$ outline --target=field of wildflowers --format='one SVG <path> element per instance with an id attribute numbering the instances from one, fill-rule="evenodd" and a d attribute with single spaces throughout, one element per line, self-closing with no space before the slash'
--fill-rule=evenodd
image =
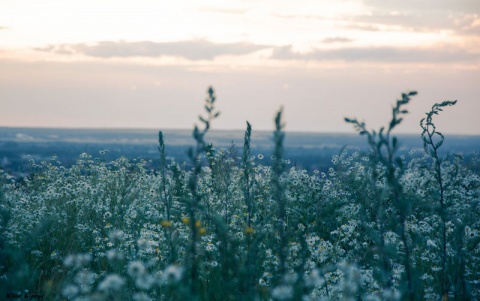
<path id="1" fill-rule="evenodd" d="M 46 300 L 480 300 L 480 166 L 478 160 L 465 163 L 460 155 L 440 156 L 438 151 L 445 138 L 436 129 L 433 118 L 443 109 L 456 104 L 452 100 L 436 104 L 420 123 L 425 152 L 421 154 L 411 152 L 410 157 L 396 156 L 399 143 L 392 133 L 407 112 L 404 108 L 416 93 L 403 94 L 393 107 L 391 123 L 378 131 L 369 131 L 363 122 L 347 118 L 371 146 L 371 152 L 365 153 L 345 149 L 332 158 L 333 168 L 311 172 L 293 166 L 283 155 L 283 127 L 281 110 L 276 116 L 273 140 L 275 146 L 273 154 L 252 155 L 250 149 L 251 126 L 247 123 L 243 147 L 218 149 L 207 143 L 210 124 L 219 114 L 215 109 L 215 93 L 209 89 L 205 105 L 206 115 L 200 118 L 201 126 L 193 129 L 194 145 L 188 153 L 191 162 L 179 163 L 167 159 L 163 134 L 159 134 L 160 166 L 154 170 L 146 169 L 147 161 L 120 159 L 106 163 L 100 155 L 81 154 L 74 166 L 66 168 L 54 158 L 47 162 L 30 161 L 34 171 L 29 178 L 19 181 L 4 172 L 0 173 L 0 289 L 0 299 L 30 292 Z M 265 156 L 272 156 L 272 165 L 264 165 Z"/>

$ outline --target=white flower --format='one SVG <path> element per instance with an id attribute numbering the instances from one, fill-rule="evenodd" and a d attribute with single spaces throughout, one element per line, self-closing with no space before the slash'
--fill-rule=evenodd
<path id="1" fill-rule="evenodd" d="M 90 157 L 87 153 L 83 152 L 84 153 L 81 153 L 79 157 L 82 158 L 89 158 Z"/>
<path id="2" fill-rule="evenodd" d="M 75 264 L 75 257 L 74 255 L 70 255 L 66 257 L 63 262 L 64 264 L 64 266 L 69 267 L 73 267 Z"/>
<path id="3" fill-rule="evenodd" d="M 143 293 L 135 293 L 133 296 L 133 300 L 136 301 L 148 301 L 152 300 L 147 294 Z"/>
<path id="4" fill-rule="evenodd" d="M 120 242 L 124 236 L 124 232 L 120 230 L 114 230 L 109 233 L 109 239 L 112 243 L 116 244 L 114 243 Z"/>
<path id="5" fill-rule="evenodd" d="M 123 278 L 116 274 L 112 274 L 110 275 L 109 275 L 99 284 L 98 289 L 102 291 L 116 291 L 120 290 L 125 283 L 125 281 Z"/>
<path id="6" fill-rule="evenodd" d="M 128 273 L 131 277 L 136 278 L 141 276 L 145 274 L 146 270 L 142 262 L 138 261 L 134 261 L 130 263 L 128 269 Z"/>
<path id="7" fill-rule="evenodd" d="M 71 298 L 78 294 L 79 290 L 77 286 L 73 285 L 67 285 L 62 291 L 63 296 L 65 296 L 67 298 Z"/>
<path id="8" fill-rule="evenodd" d="M 273 299 L 282 300 L 287 300 L 292 298 L 293 296 L 293 289 L 291 286 L 287 285 L 282 285 L 275 287 L 272 291 L 271 295 Z"/>
<path id="9" fill-rule="evenodd" d="M 394 289 L 387 289 L 382 292 L 382 299 L 385 300 L 400 300 L 401 296 L 401 294 L 398 290 Z"/>
<path id="10" fill-rule="evenodd" d="M 87 253 L 83 253 L 85 254 L 79 254 L 77 255 L 78 261 L 80 266 L 85 266 L 89 264 L 92 259 L 92 258 L 91 254 Z"/>
<path id="11" fill-rule="evenodd" d="M 434 241 L 433 241 L 430 239 L 428 239 L 426 243 L 427 247 L 436 248 L 437 248 L 437 246 Z"/>
<path id="12" fill-rule="evenodd" d="M 94 283 L 97 276 L 96 274 L 89 271 L 85 269 L 81 271 L 75 276 L 74 281 L 79 287 L 81 293 L 86 293 L 90 292 L 93 284 Z"/>
<path id="13" fill-rule="evenodd" d="M 266 281 L 262 278 L 260 278 L 259 281 L 259 285 L 262 286 L 267 286 L 267 285 Z"/>
<path id="14" fill-rule="evenodd" d="M 137 243 L 140 250 L 149 251 L 151 250 L 152 244 L 152 243 L 145 239 L 141 238 L 142 239 L 139 239 Z"/>
<path id="15" fill-rule="evenodd" d="M 136 278 L 135 284 L 137 288 L 144 290 L 149 290 L 155 283 L 155 279 L 153 276 L 149 275 L 143 275 L 141 276 Z"/>
<path id="16" fill-rule="evenodd" d="M 206 251 L 210 252 L 215 250 L 215 246 L 210 242 L 208 242 L 205 248 L 206 250 Z"/>
<path id="17" fill-rule="evenodd" d="M 109 261 L 122 260 L 124 259 L 124 254 L 115 250 L 108 250 L 106 254 Z"/>
<path id="18" fill-rule="evenodd" d="M 50 254 L 50 258 L 53 260 L 55 260 L 59 258 L 60 257 L 58 253 L 55 251 L 54 251 Z"/>
<path id="19" fill-rule="evenodd" d="M 181 280 L 183 273 L 183 268 L 175 265 L 169 265 L 164 271 L 162 277 L 162 282 L 177 282 L 180 280 Z"/>
<path id="20" fill-rule="evenodd" d="M 87 270 L 84 270 L 80 272 L 75 276 L 75 282 L 81 286 L 87 286 L 93 284 L 95 280 L 95 274 Z"/>

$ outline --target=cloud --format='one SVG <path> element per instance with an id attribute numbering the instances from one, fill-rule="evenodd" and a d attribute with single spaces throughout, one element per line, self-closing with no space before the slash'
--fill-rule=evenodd
<path id="1" fill-rule="evenodd" d="M 322 42 L 327 44 L 336 43 L 348 43 L 353 41 L 352 39 L 344 37 L 329 37 L 324 39 L 323 38 Z"/>
<path id="2" fill-rule="evenodd" d="M 347 29 L 359 30 L 366 31 L 375 32 L 380 31 L 380 27 L 377 25 L 368 24 L 362 23 L 357 23 L 353 22 L 355 23 L 350 23 L 344 27 L 348 28 Z"/>
<path id="3" fill-rule="evenodd" d="M 363 26 L 399 26 L 411 31 L 428 31 L 451 30 L 460 35 L 478 35 L 480 30 L 477 26 L 480 21 L 480 6 L 477 0 L 458 0 L 454 1 L 446 0 L 425 0 L 421 1 L 413 0 L 405 0 L 396 2 L 380 0 L 365 0 L 365 4 L 372 10 L 368 15 L 361 15 L 350 18 L 351 21 Z"/>
<path id="4" fill-rule="evenodd" d="M 104 58 L 113 57 L 149 57 L 172 56 L 177 56 L 192 60 L 207 60 L 224 55 L 241 55 L 248 54 L 263 49 L 268 48 L 268 46 L 258 45 L 246 43 L 231 43 L 225 44 L 217 43 L 201 40 L 192 40 L 190 41 L 171 42 L 159 43 L 147 41 L 139 42 L 122 42 L 104 41 L 93 45 L 83 44 L 71 44 L 53 45 L 43 48 L 36 48 L 34 50 L 50 52 L 58 54 L 83 54 L 87 56 Z"/>
<path id="5" fill-rule="evenodd" d="M 35 50 L 63 55 L 81 54 L 92 57 L 103 58 L 120 57 L 124 58 L 133 57 L 149 57 L 174 56 L 181 57 L 191 60 L 210 60 L 223 55 L 239 55 L 248 54 L 261 49 L 272 49 L 270 59 L 279 60 L 336 61 L 398 63 L 431 63 L 435 64 L 472 62 L 476 64 L 480 62 L 480 53 L 459 47 L 444 45 L 426 48 L 382 46 L 370 47 L 354 47 L 347 45 L 354 40 L 346 37 L 336 36 L 324 38 L 321 42 L 325 44 L 336 44 L 343 45 L 343 47 L 334 49 L 317 49 L 304 53 L 295 52 L 291 45 L 277 47 L 273 46 L 242 43 L 219 44 L 201 40 L 163 43 L 147 42 L 100 42 L 94 45 L 82 44 L 68 44 L 52 45 L 42 48 L 35 48 Z"/>
<path id="6" fill-rule="evenodd" d="M 431 14 L 409 13 L 391 13 L 375 12 L 370 15 L 366 15 L 356 16 L 350 19 L 350 23 L 346 26 L 347 28 L 371 31 L 379 31 L 386 26 L 392 26 L 399 27 L 405 31 L 428 32 L 444 30 L 450 30 L 461 35 L 480 35 L 480 17 L 477 15 L 455 15 Z"/>
<path id="7" fill-rule="evenodd" d="M 457 32 L 466 35 L 473 35 L 480 36 L 480 16 L 476 15 L 466 15 L 464 16 L 455 18 L 454 20 L 455 26 Z"/>
<path id="8" fill-rule="evenodd" d="M 309 19 L 326 21 L 330 21 L 335 20 L 330 17 L 326 17 L 321 15 L 307 14 L 291 14 L 277 13 L 273 13 L 272 16 L 277 18 L 286 19 Z"/>
<path id="9" fill-rule="evenodd" d="M 242 15 L 246 14 L 249 10 L 245 9 L 231 8 L 200 8 L 199 11 L 206 12 L 216 13 L 223 14 L 227 14 Z"/>
<path id="10" fill-rule="evenodd" d="M 0 30 L 5 30 L 10 29 L 8 27 L 4 26 L 0 26 Z"/>
<path id="11" fill-rule="evenodd" d="M 477 0 L 457 0 L 453 1 L 449 0 L 424 0 L 420 1 L 416 0 L 389 1 L 381 0 L 364 0 L 365 5 L 373 7 L 376 10 L 392 11 L 412 13 L 428 14 L 432 13 L 453 14 L 459 13 L 464 14 L 480 14 L 480 6 Z"/>
<path id="12" fill-rule="evenodd" d="M 50 45 L 46 47 L 38 47 L 33 49 L 35 50 L 45 52 L 49 52 L 57 54 L 66 55 L 71 55 L 76 53 L 73 46 L 71 45 L 66 44 L 62 44 L 60 45 Z"/>
<path id="13" fill-rule="evenodd" d="M 470 10 L 466 8 L 470 2 L 466 0 L 460 0 L 460 5 L 463 1 L 468 4 L 462 5 L 455 6 L 453 1 L 448 3 L 440 1 L 444 4 L 437 9 L 428 9 L 423 4 L 409 6 L 407 5 L 391 5 L 385 1 L 376 1 L 372 0 L 365 3 L 369 6 L 370 12 L 351 16 L 338 17 L 334 18 L 317 15 L 274 14 L 273 17 L 284 19 L 302 19 L 306 20 L 311 19 L 336 23 L 338 27 L 345 29 L 367 31 L 373 32 L 394 30 L 395 31 L 418 32 L 437 32 L 441 30 L 448 30 L 460 35 L 480 35 L 480 12 L 475 13 L 475 9 Z"/>
<path id="14" fill-rule="evenodd" d="M 354 17 L 350 20 L 355 23 L 349 26 L 355 26 L 359 28 L 363 27 L 367 29 L 379 30 L 383 26 L 399 26 L 410 31 L 428 31 L 444 29 L 453 29 L 454 25 L 454 20 L 444 15 L 436 14 L 421 14 L 417 12 L 411 13 L 374 12 L 370 15 L 362 15 Z"/>
<path id="15" fill-rule="evenodd" d="M 463 28 L 460 32 L 466 35 L 471 35 L 480 36 L 480 25 L 475 25 L 477 26 L 469 26 L 465 28 Z"/>
<path id="16" fill-rule="evenodd" d="M 291 46 L 275 47 L 271 57 L 272 59 L 287 60 L 306 60 L 327 61 L 331 60 L 354 61 L 382 62 L 395 63 L 433 63 L 437 64 L 446 63 L 453 63 L 477 61 L 480 60 L 480 53 L 469 52 L 460 48 L 443 47 L 433 48 L 406 48 L 384 47 L 355 48 L 351 47 L 336 49 L 320 50 L 316 50 L 312 52 L 302 54 L 293 52 Z"/>

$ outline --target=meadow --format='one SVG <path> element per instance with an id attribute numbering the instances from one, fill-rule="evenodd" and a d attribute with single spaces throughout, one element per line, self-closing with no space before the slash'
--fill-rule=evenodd
<path id="1" fill-rule="evenodd" d="M 31 175 L 21 181 L 4 171 L 0 171 L 0 298 L 15 299 L 17 295 L 46 300 L 394 300 L 480 300 L 480 163 L 477 156 L 467 162 L 459 155 L 441 153 L 442 145 L 448 141 L 435 126 L 435 116 L 445 109 L 454 109 L 455 101 L 436 103 L 420 122 L 419 135 L 425 149 L 400 155 L 398 151 L 401 142 L 393 135 L 416 92 L 405 93 L 394 103 L 389 124 L 377 131 L 369 130 L 365 123 L 353 118 L 345 118 L 364 139 L 370 151 L 356 151 L 346 148 L 330 159 L 331 168 L 310 171 L 294 165 L 284 153 L 285 132 L 281 109 L 275 116 L 272 153 L 252 155 L 251 146 L 252 127 L 248 122 L 241 147 L 217 148 L 208 142 L 208 132 L 217 117 L 215 92 L 210 87 L 205 103 L 205 110 L 193 132 L 192 146 L 187 153 L 188 162 L 167 161 L 168 136 L 158 132 L 158 167 L 151 169 L 147 160 L 119 158 L 111 161 L 102 159 L 102 154 L 81 154 L 72 166 L 65 166 L 54 157 L 38 162 L 30 158 Z"/>

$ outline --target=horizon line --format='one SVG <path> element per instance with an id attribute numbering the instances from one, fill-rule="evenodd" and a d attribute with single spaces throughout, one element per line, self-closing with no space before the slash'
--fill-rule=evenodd
<path id="1" fill-rule="evenodd" d="M 10 126 L 0 125 L 0 129 L 22 129 L 55 130 L 82 130 L 103 131 L 101 130 L 110 131 L 158 131 L 192 131 L 192 128 L 168 128 L 132 127 L 64 127 L 42 126 Z M 285 129 L 284 133 L 305 134 L 342 135 L 359 135 L 359 133 L 354 131 L 349 132 L 345 131 L 332 132 L 330 131 L 318 131 L 296 130 L 291 130 Z M 210 128 L 209 131 L 214 132 L 245 132 L 245 129 L 228 129 L 222 128 L 218 129 Z M 454 133 L 443 131 L 444 135 L 463 136 L 476 137 L 480 137 L 480 134 L 462 133 Z M 402 131 L 394 133 L 395 135 L 412 136 L 420 135 L 422 131 L 414 132 L 400 132 Z M 272 132 L 275 130 L 257 129 L 252 128 L 252 132 L 259 132 L 263 133 L 268 132 Z"/>

